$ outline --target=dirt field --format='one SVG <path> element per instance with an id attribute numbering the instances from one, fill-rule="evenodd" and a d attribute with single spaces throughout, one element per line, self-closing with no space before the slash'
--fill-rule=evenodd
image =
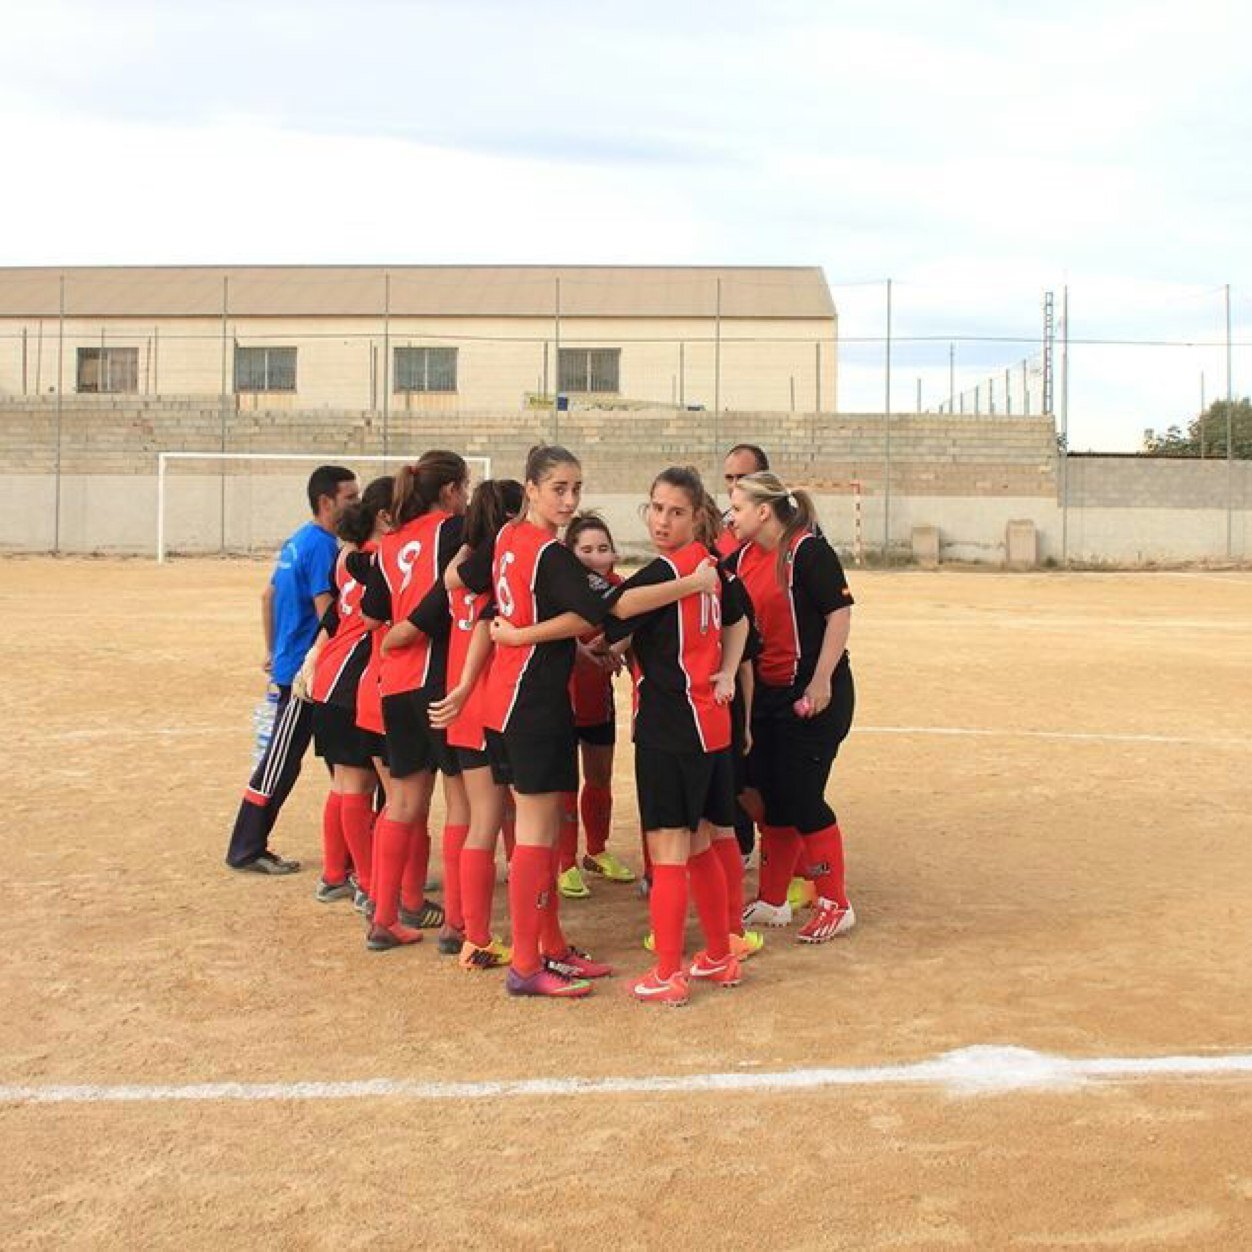
<path id="1" fill-rule="evenodd" d="M 9 902 L 0 919 L 4 964 L 0 1055 L 0 1242 L 6 1247 L 490 1247 L 1245 1248 L 1252 1245 L 1252 1074 L 1141 1077 L 971 1095 L 935 1083 L 871 1082 L 788 1091 L 449 1093 L 420 1083 L 695 1075 L 903 1065 L 972 1046 L 1008 1045 L 1071 1058 L 1248 1057 L 1252 1043 L 1252 575 L 854 573 L 858 720 L 834 779 L 860 927 L 844 941 L 804 950 L 775 933 L 738 990 L 697 995 L 684 1013 L 635 1005 L 619 976 L 581 1005 L 508 1001 L 497 977 L 464 975 L 428 945 L 369 955 L 350 907 L 314 903 L 323 777 L 311 757 L 273 843 L 310 870 L 282 880 L 228 873 L 220 861 L 249 756 L 250 710 L 260 694 L 258 596 L 269 568 L 263 563 L 0 560 L 13 635 L 4 704 L 17 728 L 3 828 Z M 89 1099 L 43 1104 L 12 1091 L 61 1084 L 325 1083 L 386 1078 L 416 1085 L 338 1100 L 286 1089 L 260 1100 Z M 596 885 L 593 899 L 563 906 L 572 936 L 630 973 L 644 969 L 645 908 L 630 888 Z M 638 862 L 628 750 L 620 748 L 615 844 Z"/>

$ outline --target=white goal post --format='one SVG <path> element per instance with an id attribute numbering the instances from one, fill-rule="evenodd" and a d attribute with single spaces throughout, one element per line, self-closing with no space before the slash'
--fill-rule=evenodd
<path id="1" fill-rule="evenodd" d="M 175 461 L 230 462 L 280 462 L 325 464 L 339 462 L 351 467 L 360 464 L 401 465 L 413 459 L 400 455 L 349 455 L 339 454 L 237 453 L 214 451 L 158 451 L 157 456 L 157 511 L 156 556 L 158 563 L 164 563 L 166 558 L 167 472 L 170 463 Z M 491 458 L 482 456 L 465 456 L 470 471 L 471 482 L 475 484 L 491 477 Z"/>

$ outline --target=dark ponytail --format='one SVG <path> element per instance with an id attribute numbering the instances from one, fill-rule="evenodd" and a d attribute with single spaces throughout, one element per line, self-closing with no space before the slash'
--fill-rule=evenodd
<path id="1" fill-rule="evenodd" d="M 520 513 L 524 502 L 524 490 L 521 483 L 514 480 L 492 480 L 481 481 L 474 491 L 466 516 L 464 538 L 466 545 L 473 549 L 490 536 L 496 534 L 507 521 Z"/>
<path id="2" fill-rule="evenodd" d="M 342 540 L 359 548 L 373 536 L 379 513 L 390 510 L 394 491 L 394 480 L 390 475 L 371 480 L 358 501 L 344 510 L 336 529 L 337 536 Z"/>
<path id="3" fill-rule="evenodd" d="M 441 490 L 446 486 L 468 481 L 468 467 L 463 458 L 454 452 L 443 450 L 429 450 L 415 464 L 402 467 L 396 476 L 391 511 L 394 524 L 399 527 L 416 518 L 422 516 L 438 503 Z"/>

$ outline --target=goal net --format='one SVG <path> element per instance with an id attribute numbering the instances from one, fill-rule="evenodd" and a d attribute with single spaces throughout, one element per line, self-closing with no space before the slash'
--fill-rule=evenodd
<path id="1" fill-rule="evenodd" d="M 319 464 L 341 464 L 356 471 L 363 487 L 371 478 L 391 472 L 417 458 L 400 455 L 338 456 L 334 454 L 244 453 L 161 451 L 157 454 L 156 557 L 162 563 L 172 554 L 245 554 L 274 551 L 310 515 L 305 489 L 310 468 Z M 491 458 L 466 456 L 473 485 L 491 476 Z"/>

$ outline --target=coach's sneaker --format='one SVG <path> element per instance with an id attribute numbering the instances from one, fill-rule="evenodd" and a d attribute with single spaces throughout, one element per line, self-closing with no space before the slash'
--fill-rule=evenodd
<path id="1" fill-rule="evenodd" d="M 687 1005 L 689 1001 L 689 990 L 687 978 L 681 970 L 666 979 L 660 978 L 659 971 L 655 968 L 631 986 L 631 993 L 636 999 L 642 1002 L 662 1004 L 671 1007 L 679 1007 Z"/>
<path id="2" fill-rule="evenodd" d="M 635 878 L 635 873 L 611 852 L 606 850 L 594 855 L 589 854 L 584 856 L 582 864 L 583 869 L 593 874 L 597 874 L 615 882 L 632 882 Z"/>
<path id="3" fill-rule="evenodd" d="M 584 979 L 570 978 L 546 966 L 526 977 L 510 966 L 506 979 L 506 991 L 512 996 L 530 996 L 560 998 L 583 998 L 592 992 L 591 983 Z"/>
<path id="4" fill-rule="evenodd" d="M 817 885 L 807 878 L 797 877 L 791 879 L 788 888 L 787 901 L 794 913 L 813 906 L 817 899 Z"/>
<path id="5" fill-rule="evenodd" d="M 567 977 L 579 979 L 595 979 L 610 976 L 613 972 L 612 967 L 606 963 L 594 960 L 587 952 L 578 949 L 571 945 L 559 956 L 544 956 L 544 966 Z"/>
<path id="6" fill-rule="evenodd" d="M 472 971 L 479 971 L 500 968 L 509 964 L 513 951 L 494 935 L 486 946 L 477 946 L 467 939 L 461 947 L 459 961 L 461 968 Z"/>
<path id="7" fill-rule="evenodd" d="M 758 931 L 746 930 L 741 934 L 731 933 L 729 937 L 730 951 L 741 963 L 760 952 L 765 945 L 765 936 Z"/>
<path id="8" fill-rule="evenodd" d="M 741 969 L 739 960 L 732 954 L 717 960 L 710 957 L 706 950 L 702 950 L 695 956 L 688 971 L 691 978 L 725 987 L 737 986 L 741 980 Z"/>
<path id="9" fill-rule="evenodd" d="M 557 879 L 558 890 L 563 897 L 574 899 L 590 897 L 591 892 L 584 880 L 578 867 L 575 865 L 562 872 Z"/>
<path id="10" fill-rule="evenodd" d="M 415 929 L 438 929 L 445 924 L 445 912 L 443 906 L 425 898 L 420 907 L 415 911 L 408 910 L 402 905 L 399 910 L 399 920 L 405 926 Z"/>
<path id="11" fill-rule="evenodd" d="M 420 930 L 411 929 L 399 922 L 389 927 L 372 925 L 367 935 L 366 946 L 370 951 L 387 951 L 395 948 L 420 942 L 423 937 Z"/>
<path id="12" fill-rule="evenodd" d="M 855 914 L 850 903 L 842 904 L 819 897 L 810 918 L 797 934 L 797 942 L 814 944 L 823 943 L 850 931 L 856 924 Z"/>
<path id="13" fill-rule="evenodd" d="M 346 880 L 339 883 L 330 883 L 320 878 L 315 893 L 315 899 L 324 904 L 354 897 L 354 891 L 352 885 Z"/>
<path id="14" fill-rule="evenodd" d="M 272 851 L 266 850 L 250 861 L 238 864 L 227 863 L 233 870 L 279 876 L 291 874 L 300 871 L 300 861 L 283 858 Z"/>
<path id="15" fill-rule="evenodd" d="M 788 926 L 792 920 L 792 910 L 790 905 L 784 901 L 781 905 L 774 905 L 758 898 L 748 904 L 742 915 L 743 924 L 748 928 L 767 926 L 780 928 Z"/>
<path id="16" fill-rule="evenodd" d="M 443 955 L 459 955 L 466 940 L 463 932 L 446 923 L 440 929 L 436 942 L 437 951 Z"/>

